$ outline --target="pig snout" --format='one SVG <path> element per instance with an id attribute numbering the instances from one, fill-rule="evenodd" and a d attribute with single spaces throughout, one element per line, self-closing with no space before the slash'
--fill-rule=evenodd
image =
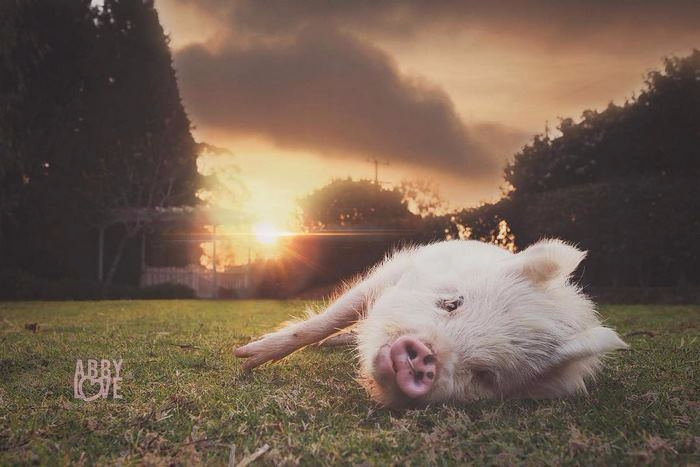
<path id="1" fill-rule="evenodd" d="M 392 343 L 385 352 L 386 363 L 385 367 L 392 375 L 399 390 L 406 396 L 412 399 L 420 397 L 428 393 L 436 379 L 437 367 L 437 358 L 430 348 L 419 339 L 412 336 L 402 336 Z"/>

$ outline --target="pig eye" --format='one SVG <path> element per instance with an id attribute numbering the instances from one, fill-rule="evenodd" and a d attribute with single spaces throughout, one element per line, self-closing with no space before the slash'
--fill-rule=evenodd
<path id="1" fill-rule="evenodd" d="M 440 299 L 437 304 L 439 307 L 448 312 L 452 312 L 461 306 L 464 302 L 464 297 L 460 295 L 458 297 L 450 299 Z"/>

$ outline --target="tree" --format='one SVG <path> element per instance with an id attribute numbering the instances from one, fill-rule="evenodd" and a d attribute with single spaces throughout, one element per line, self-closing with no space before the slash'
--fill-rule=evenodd
<path id="1" fill-rule="evenodd" d="M 0 3 L 0 155 L 0 265 L 51 277 L 93 274 L 94 258 L 84 252 L 94 240 L 94 226 L 106 227 L 116 221 L 120 223 L 107 229 L 106 244 L 114 251 L 106 282 L 113 280 L 127 244 L 145 225 L 147 218 L 136 215 L 158 207 L 195 203 L 199 180 L 196 168 L 197 149 L 190 132 L 190 123 L 180 100 L 168 45 L 152 1 L 132 0 L 106 0 L 101 8 L 91 7 L 91 0 L 12 0 Z"/>
<path id="2" fill-rule="evenodd" d="M 515 236 L 508 221 L 512 216 L 512 203 L 507 198 L 495 203 L 487 203 L 475 208 L 465 209 L 451 215 L 451 230 L 447 232 L 450 238 L 472 239 L 495 244 L 511 251 L 515 251 Z"/>
<path id="3" fill-rule="evenodd" d="M 417 216 L 411 213 L 408 208 L 402 192 L 397 189 L 385 189 L 368 180 L 355 181 L 349 178 L 334 180 L 329 184 L 315 191 L 298 202 L 302 212 L 301 217 L 302 226 L 309 231 L 348 227 L 397 228 L 405 228 L 416 223 Z"/>
<path id="4" fill-rule="evenodd" d="M 82 150 L 81 131 L 82 111 L 91 68 L 90 59 L 96 36 L 93 11 L 86 0 L 66 0 L 51 2 L 32 0 L 3 1 L 0 5 L 0 87 L 0 249 L 4 264 L 34 267 L 43 272 L 65 263 L 55 258 L 61 254 L 61 249 L 52 247 L 59 237 L 77 237 L 58 233 L 73 229 L 68 220 L 74 221 L 77 216 L 75 208 L 79 204 L 74 197 L 75 173 L 72 158 Z"/>
<path id="5" fill-rule="evenodd" d="M 506 216 L 515 233 L 518 246 L 522 247 L 542 237 L 555 236 L 572 241 L 591 251 L 586 266 L 588 281 L 598 285 L 631 286 L 669 285 L 700 282 L 700 277 L 695 270 L 686 266 L 700 261 L 700 245 L 693 239 L 700 227 L 696 181 L 700 171 L 700 52 L 696 49 L 686 58 L 665 58 L 663 71 L 655 71 L 648 74 L 645 88 L 639 96 L 621 105 L 610 104 L 603 112 L 585 110 L 579 122 L 569 118 L 560 120 L 560 137 L 537 136 L 518 154 L 506 169 L 505 178 L 514 188 L 502 205 L 509 205 Z"/>
<path id="6" fill-rule="evenodd" d="M 686 58 L 665 58 L 663 71 L 654 71 L 648 74 L 645 88 L 637 97 L 619 105 L 610 104 L 604 111 L 585 110 L 578 123 L 569 118 L 562 119 L 558 127 L 561 136 L 553 139 L 540 135 L 535 136 L 531 144 L 526 146 L 505 169 L 505 179 L 519 194 L 538 193 L 588 183 L 640 176 L 700 174 L 700 159 L 698 155 L 700 119 L 700 50 L 695 50 Z"/>
<path id="7" fill-rule="evenodd" d="M 402 193 L 402 199 L 407 205 L 410 211 L 423 217 L 440 215 L 445 213 L 447 209 L 447 202 L 441 197 L 438 184 L 434 180 L 426 179 L 416 179 L 412 180 L 403 180 L 397 189 Z"/>
<path id="8" fill-rule="evenodd" d="M 99 31 L 99 75 L 91 95 L 89 121 L 93 152 L 84 160 L 83 169 L 85 196 L 89 203 L 88 218 L 98 227 L 117 221 L 122 227 L 119 241 L 104 281 L 106 286 L 112 283 L 127 241 L 137 235 L 149 221 L 147 216 L 133 214 L 155 208 L 195 203 L 197 186 L 196 156 L 197 149 L 190 132 L 190 123 L 181 103 L 167 39 L 161 27 L 152 1 L 134 0 L 106 0 L 98 16 Z"/>

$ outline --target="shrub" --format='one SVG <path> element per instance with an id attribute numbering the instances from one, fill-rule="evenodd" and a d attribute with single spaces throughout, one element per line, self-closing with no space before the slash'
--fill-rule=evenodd
<path id="1" fill-rule="evenodd" d="M 129 285 L 112 285 L 108 290 L 103 290 L 102 284 L 94 280 L 76 279 L 69 279 L 51 280 L 37 277 L 20 270 L 5 269 L 0 271 L 0 300 L 88 300 L 111 299 L 190 299 L 195 297 L 194 290 L 187 286 L 179 284 L 165 283 L 141 288 Z"/>

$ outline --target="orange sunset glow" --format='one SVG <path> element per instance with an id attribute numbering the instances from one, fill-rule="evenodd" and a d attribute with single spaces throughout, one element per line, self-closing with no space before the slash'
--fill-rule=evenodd
<path id="1" fill-rule="evenodd" d="M 277 232 L 296 232 L 297 199 L 337 178 L 373 178 L 372 158 L 388 162 L 379 168 L 379 178 L 385 187 L 395 186 L 403 180 L 422 178 L 436 181 L 442 196 L 454 209 L 496 200 L 503 191 L 502 167 L 534 134 L 553 131 L 560 117 L 577 116 L 583 108 L 604 109 L 611 100 L 620 104 L 640 90 L 644 73 L 656 66 L 664 55 L 688 53 L 700 40 L 696 8 L 685 2 L 677 8 L 663 8 L 652 2 L 640 2 L 633 11 L 611 2 L 588 2 L 559 8 L 553 3 L 526 1 L 496 7 L 484 2 L 386 2 L 369 9 L 364 2 L 334 3 L 228 1 L 156 0 L 160 19 L 170 39 L 180 90 L 197 139 L 231 152 L 200 156 L 200 172 L 217 175 L 220 184 L 201 197 L 210 203 L 254 214 L 252 225 L 226 227 L 233 231 L 245 230 L 252 238 L 246 247 L 263 256 L 275 251 Z M 260 226 L 274 226 L 263 235 Z"/>

